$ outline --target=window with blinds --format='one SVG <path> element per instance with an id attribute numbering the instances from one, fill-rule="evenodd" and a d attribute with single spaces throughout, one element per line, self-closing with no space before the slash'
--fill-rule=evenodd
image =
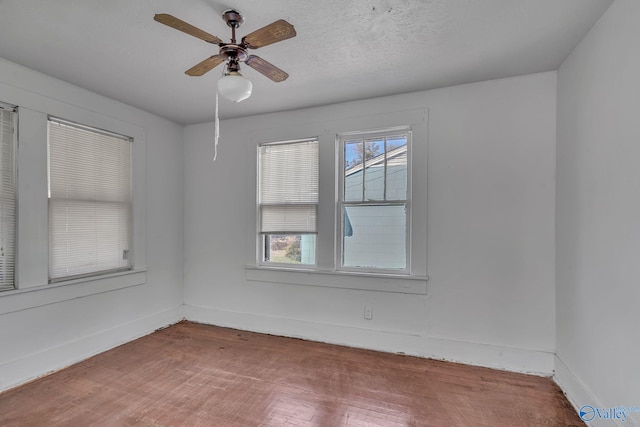
<path id="1" fill-rule="evenodd" d="M 318 140 L 305 140 L 300 141 L 265 144 L 258 146 L 259 181 L 258 185 L 259 223 L 259 232 L 261 236 L 262 262 L 292 264 L 315 264 L 315 243 L 318 203 L 318 175 L 319 171 L 318 158 Z"/>
<path id="2" fill-rule="evenodd" d="M 80 125 L 51 117 L 48 122 L 49 180 L 49 277 L 52 282 L 72 278 L 130 269 L 132 265 L 130 250 L 132 235 L 132 209 L 131 164 L 132 138 Z"/>
<path id="3" fill-rule="evenodd" d="M 16 215 L 16 197 L 15 160 L 17 111 L 15 107 L 0 103 L 0 291 L 11 290 L 15 288 L 14 274 L 15 268 Z"/>

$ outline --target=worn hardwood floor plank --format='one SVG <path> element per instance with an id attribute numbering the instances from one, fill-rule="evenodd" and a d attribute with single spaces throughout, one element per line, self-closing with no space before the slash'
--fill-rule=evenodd
<path id="1" fill-rule="evenodd" d="M 182 322 L 0 395 L 0 426 L 251 426 L 353 426 L 445 426 L 584 426 L 560 390 L 550 379 L 483 368 L 265 335 L 186 322 Z"/>

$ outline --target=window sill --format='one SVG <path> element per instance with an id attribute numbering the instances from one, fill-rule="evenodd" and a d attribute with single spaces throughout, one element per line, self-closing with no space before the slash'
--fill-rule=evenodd
<path id="1" fill-rule="evenodd" d="M 146 283 L 146 276 L 147 268 L 113 273 L 97 276 L 80 278 L 27 288 L 0 292 L 0 314 L 5 314 L 88 296 L 139 285 Z"/>
<path id="2" fill-rule="evenodd" d="M 297 285 L 349 289 L 396 293 L 426 295 L 428 276 L 418 276 L 383 274 L 342 271 L 316 270 L 248 265 L 244 267 L 246 280 L 260 282 L 293 284 Z"/>

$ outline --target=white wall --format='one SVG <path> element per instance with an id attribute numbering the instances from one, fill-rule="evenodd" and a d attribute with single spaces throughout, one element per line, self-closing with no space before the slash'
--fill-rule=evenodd
<path id="1" fill-rule="evenodd" d="M 336 105 L 223 121 L 218 161 L 211 163 L 213 130 L 211 123 L 185 127 L 185 311 L 187 318 L 222 325 L 395 352 L 402 352 L 502 368 L 551 374 L 555 349 L 555 253 L 554 249 L 556 73 L 552 72 Z M 428 274 L 428 294 L 342 288 L 343 277 L 327 274 L 320 280 L 307 280 L 310 275 L 288 276 L 283 272 L 270 281 L 255 280 L 256 272 L 244 266 L 254 263 L 255 144 L 273 140 L 274 135 L 287 135 L 282 129 L 295 129 L 298 137 L 321 135 L 321 169 L 334 168 L 333 143 L 335 123 L 366 123 L 375 129 L 392 116 L 402 119 L 403 113 L 419 130 L 412 140 L 416 149 L 424 154 L 414 158 L 414 170 L 420 168 L 421 181 L 414 181 L 414 191 L 427 193 L 428 201 L 415 224 L 428 223 L 428 239 L 415 252 L 426 255 L 411 268 L 418 274 Z M 428 111 L 428 125 L 410 117 L 417 110 Z M 363 306 L 373 306 L 373 320 L 363 320 Z M 319 220 L 332 226 L 332 207 Z"/>
<path id="2" fill-rule="evenodd" d="M 17 65 L 0 59 L 0 100 L 19 106 L 19 232 L 19 290 L 0 293 L 0 390 L 7 388 L 135 338 L 180 319 L 181 315 L 183 271 L 183 174 L 182 127 L 160 118 Z M 134 213 L 139 223 L 134 239 L 139 260 L 137 273 L 98 280 L 53 286 L 47 284 L 46 114 L 89 122 L 107 129 L 135 135 L 134 157 L 146 164 L 146 174 L 137 177 L 137 198 Z M 134 175 L 145 171 L 134 167 Z"/>
<path id="3" fill-rule="evenodd" d="M 637 280 L 640 275 L 640 50 L 637 45 L 640 38 L 640 2 L 633 0 L 617 0 L 560 67 L 558 78 L 557 223 L 557 331 L 558 381 L 577 405 L 620 406 L 640 405 L 640 342 L 638 330 L 640 323 L 640 287 Z M 640 425 L 640 414 L 635 414 L 636 425 Z"/>

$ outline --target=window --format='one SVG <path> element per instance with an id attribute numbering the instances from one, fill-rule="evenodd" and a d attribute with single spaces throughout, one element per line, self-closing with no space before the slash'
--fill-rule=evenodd
<path id="1" fill-rule="evenodd" d="M 318 196 L 318 140 L 309 140 L 264 144 L 258 146 L 258 182 L 259 254 L 260 264 L 316 265 L 316 247 Z"/>
<path id="2" fill-rule="evenodd" d="M 75 277 L 89 276 L 101 273 L 131 269 L 132 211 L 131 164 L 132 138 L 80 125 L 55 118 L 49 118 L 48 125 L 49 190 L 49 278 L 52 282 Z"/>
<path id="3" fill-rule="evenodd" d="M 421 108 L 397 111 L 394 106 L 375 114 L 369 114 L 354 105 L 342 108 L 317 110 L 301 116 L 299 121 L 278 121 L 269 127 L 250 128 L 250 141 L 257 154 L 247 157 L 249 180 L 255 184 L 251 200 L 256 205 L 247 214 L 245 276 L 249 281 L 425 295 L 427 291 L 427 220 L 428 110 Z M 268 202 L 264 194 L 279 191 L 290 194 L 294 182 L 303 182 L 313 176 L 314 187 L 300 192 L 314 195 L 310 207 L 302 217 L 312 219 L 313 232 L 295 232 L 291 229 L 263 228 L 264 212 L 280 204 L 290 207 L 307 203 L 287 201 Z M 313 142 L 315 158 L 309 166 L 289 154 L 274 152 L 287 149 L 286 145 Z M 271 167 L 282 172 L 280 182 L 266 171 Z M 272 155 L 283 164 L 274 163 L 266 155 Z M 298 243 L 300 247 L 300 260 L 296 259 Z M 283 143 L 264 143 L 264 141 L 290 141 Z M 294 224 L 285 217 L 284 224 Z M 268 182 L 274 187 L 265 189 Z"/>
<path id="4" fill-rule="evenodd" d="M 14 289 L 16 219 L 15 153 L 16 141 L 17 108 L 0 103 L 0 291 Z"/>
<path id="5" fill-rule="evenodd" d="M 410 133 L 408 129 L 400 129 L 371 133 L 342 134 L 338 137 L 340 152 L 338 210 L 339 214 L 338 251 L 339 269 L 408 271 L 408 240 L 410 220 L 409 215 L 409 157 Z"/>

